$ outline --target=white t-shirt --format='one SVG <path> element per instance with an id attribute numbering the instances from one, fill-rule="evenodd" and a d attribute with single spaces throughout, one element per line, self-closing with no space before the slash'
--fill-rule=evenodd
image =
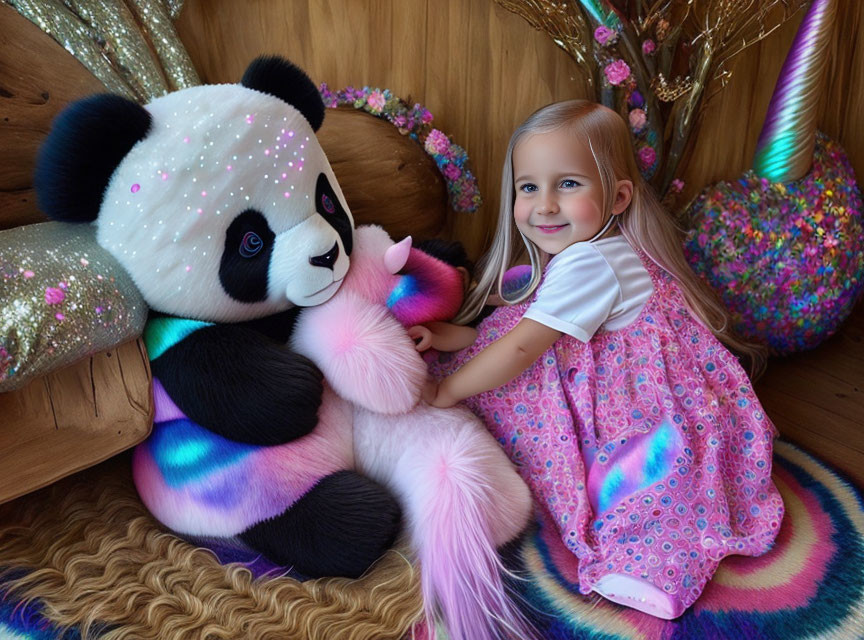
<path id="1" fill-rule="evenodd" d="M 622 234 L 591 242 L 577 242 L 553 257 L 547 266 L 544 279 L 537 291 L 536 299 L 528 308 L 524 316 L 587 343 L 599 328 L 610 331 L 625 327 L 636 319 L 653 291 L 651 278 L 637 254 Z"/>

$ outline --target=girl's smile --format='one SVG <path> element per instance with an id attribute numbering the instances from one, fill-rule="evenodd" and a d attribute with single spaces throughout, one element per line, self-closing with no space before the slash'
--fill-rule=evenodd
<path id="1" fill-rule="evenodd" d="M 541 232 L 548 234 L 553 234 L 563 229 L 569 225 L 563 224 L 561 225 L 552 226 L 546 225 L 537 225 L 537 228 L 541 230 Z"/>

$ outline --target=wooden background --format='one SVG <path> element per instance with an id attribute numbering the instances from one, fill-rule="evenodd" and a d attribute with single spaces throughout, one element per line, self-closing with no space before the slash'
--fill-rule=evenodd
<path id="1" fill-rule="evenodd" d="M 524 20 L 487 0 L 187 0 L 177 27 L 203 82 L 236 82 L 251 59 L 260 53 L 280 53 L 304 67 L 316 82 L 327 82 L 332 89 L 362 85 L 378 86 L 423 103 L 435 116 L 435 124 L 467 149 L 487 205 L 477 214 L 454 216 L 452 231 L 476 257 L 490 236 L 497 211 L 501 165 L 511 131 L 535 109 L 556 100 L 589 96 L 581 69 L 543 33 L 533 30 Z M 799 12 L 792 20 L 733 61 L 731 83 L 709 103 L 695 137 L 699 143 L 681 165 L 686 187 L 680 203 L 685 204 L 701 187 L 716 180 L 734 178 L 749 166 L 775 81 L 803 13 Z M 840 0 L 830 66 L 820 112 L 819 127 L 844 145 L 859 176 L 864 175 L 864 78 L 864 8 L 859 0 Z"/>

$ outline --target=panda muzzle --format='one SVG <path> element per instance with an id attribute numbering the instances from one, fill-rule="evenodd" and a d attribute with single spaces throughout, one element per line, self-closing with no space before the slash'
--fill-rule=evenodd
<path id="1" fill-rule="evenodd" d="M 333 270 L 336 262 L 339 256 L 339 247 L 337 241 L 330 250 L 323 254 L 318 256 L 310 257 L 309 261 L 313 266 L 324 267 Z"/>

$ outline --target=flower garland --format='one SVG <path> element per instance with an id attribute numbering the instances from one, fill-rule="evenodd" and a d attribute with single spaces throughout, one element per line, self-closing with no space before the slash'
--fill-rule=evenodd
<path id="1" fill-rule="evenodd" d="M 482 203 L 476 179 L 468 167 L 468 154 L 462 147 L 456 144 L 443 132 L 430 126 L 434 116 L 418 102 L 412 107 L 386 89 L 371 88 L 367 86 L 357 89 L 350 86 L 334 94 L 324 82 L 318 89 L 325 105 L 330 108 L 347 105 L 385 119 L 397 127 L 398 131 L 423 145 L 424 150 L 433 158 L 447 185 L 450 206 L 458 212 L 475 212 Z"/>

